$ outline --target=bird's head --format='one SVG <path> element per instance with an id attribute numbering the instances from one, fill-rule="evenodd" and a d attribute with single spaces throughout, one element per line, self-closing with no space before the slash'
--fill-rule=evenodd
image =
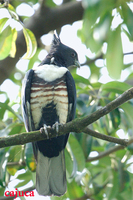
<path id="1" fill-rule="evenodd" d="M 59 36 L 58 38 L 54 33 L 54 36 L 51 47 L 49 54 L 51 57 L 51 63 L 55 64 L 59 66 L 63 66 L 68 68 L 69 67 L 73 66 L 80 67 L 80 65 L 78 60 L 78 56 L 75 50 L 61 43 Z"/>

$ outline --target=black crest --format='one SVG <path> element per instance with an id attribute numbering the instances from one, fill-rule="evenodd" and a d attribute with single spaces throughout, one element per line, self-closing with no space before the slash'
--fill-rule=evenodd
<path id="1" fill-rule="evenodd" d="M 58 36 L 56 32 L 56 34 L 54 33 L 53 37 L 54 37 L 52 42 L 52 46 L 58 46 L 61 42 L 59 36 L 59 34 Z M 57 35 L 57 36 L 56 37 L 56 35 Z"/>
<path id="2" fill-rule="evenodd" d="M 53 39 L 50 50 L 48 54 L 44 60 L 43 60 L 39 66 L 42 65 L 47 64 L 51 64 L 55 65 L 59 67 L 63 66 L 64 67 L 77 66 L 77 64 L 79 68 L 78 57 L 76 51 L 69 47 L 63 44 L 60 39 L 57 33 L 54 33 L 53 35 Z"/>

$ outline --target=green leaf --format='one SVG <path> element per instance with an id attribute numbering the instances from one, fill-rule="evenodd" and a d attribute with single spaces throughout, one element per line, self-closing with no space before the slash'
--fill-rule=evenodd
<path id="1" fill-rule="evenodd" d="M 0 32 L 1 34 L 2 30 L 8 19 L 9 18 L 3 18 L 1 19 L 0 20 Z"/>
<path id="2" fill-rule="evenodd" d="M 10 149 L 10 153 L 8 158 L 8 162 L 19 162 L 20 160 L 21 158 L 22 160 L 22 146 L 20 145 L 16 145 L 18 146 L 12 146 Z M 22 166 L 15 165 L 17 166 L 9 166 L 7 167 L 7 171 L 8 171 L 10 175 L 16 175 L 14 174 L 18 171 L 17 170 L 22 168 Z"/>
<path id="3" fill-rule="evenodd" d="M 129 153 L 133 154 L 133 143 L 131 143 L 131 144 L 127 146 L 127 149 L 131 152 Z"/>
<path id="4" fill-rule="evenodd" d="M 8 10 L 9 10 L 16 13 L 16 11 L 14 7 L 10 4 L 8 4 Z"/>
<path id="5" fill-rule="evenodd" d="M 25 186 L 30 180 L 26 180 L 28 179 L 24 180 L 20 182 L 16 185 L 14 186 L 17 188 Z"/>
<path id="6" fill-rule="evenodd" d="M 117 129 L 121 122 L 121 119 L 119 109 L 118 108 L 114 110 L 109 113 L 112 124 L 114 129 Z"/>
<path id="7" fill-rule="evenodd" d="M 0 2 L 0 8 L 4 8 L 4 4 L 1 4 Z"/>
<path id="8" fill-rule="evenodd" d="M 39 58 L 38 57 L 39 54 L 42 49 L 41 48 L 37 48 L 37 50 L 33 57 L 29 60 L 28 69 L 34 68 L 33 67 L 33 66 L 35 63 L 36 62 L 40 62 Z"/>
<path id="9" fill-rule="evenodd" d="M 133 105 L 132 105 L 129 103 L 124 103 L 124 104 L 120 106 L 124 111 L 126 116 L 127 116 L 129 124 L 130 127 L 133 128 Z"/>
<path id="10" fill-rule="evenodd" d="M 102 130 L 104 130 L 104 134 L 111 134 L 113 137 L 113 133 L 117 132 L 116 131 L 116 130 L 120 124 L 121 123 L 121 119 L 120 112 L 118 108 L 116 108 L 116 109 L 112 111 L 108 114 L 99 119 L 97 123 L 98 124 L 100 123 L 99 127 L 103 129 Z M 109 103 L 111 103 L 109 102 L 115 98 L 115 97 L 112 98 L 111 96 L 111 100 L 109 100 L 105 98 L 101 98 L 100 100 L 100 104 L 101 106 L 105 106 Z M 101 130 L 99 131 L 101 132 Z"/>
<path id="11" fill-rule="evenodd" d="M 122 159 L 126 153 L 126 149 L 127 151 L 126 147 L 125 149 L 123 149 L 119 151 L 115 152 L 116 157 L 119 157 L 119 159 Z"/>
<path id="12" fill-rule="evenodd" d="M 26 173 L 22 173 L 17 176 L 17 179 L 21 180 L 25 180 L 25 178 L 28 178 L 28 180 L 31 176 L 32 172 L 28 170 L 26 171 L 24 172 Z"/>
<path id="13" fill-rule="evenodd" d="M 15 122 L 10 124 L 9 129 L 10 127 L 10 131 L 8 135 L 12 135 L 17 134 L 22 132 L 23 128 L 23 124 L 19 123 L 17 121 Z"/>
<path id="14" fill-rule="evenodd" d="M 120 194 L 119 192 L 120 196 L 122 196 L 124 200 L 131 199 L 133 199 L 133 192 L 132 188 L 133 174 L 128 172 L 128 176 L 130 176 L 130 182 L 128 182 L 126 183 L 127 187 L 122 191 L 121 192 Z M 121 200 L 120 198 L 119 200 Z"/>
<path id="15" fill-rule="evenodd" d="M 73 162 L 70 152 L 69 153 L 67 146 L 65 149 L 65 157 L 66 169 L 66 173 L 67 181 L 70 182 L 72 181 L 72 177 L 73 167 Z"/>
<path id="16" fill-rule="evenodd" d="M 84 194 L 83 190 L 82 189 L 81 185 L 78 185 L 74 180 L 69 184 L 67 184 L 67 193 L 66 194 L 68 198 L 69 196 L 69 199 L 74 199 L 82 197 Z"/>
<path id="17" fill-rule="evenodd" d="M 88 113 L 87 110 L 89 109 L 90 112 L 90 107 L 87 107 L 84 100 L 81 99 L 83 98 L 78 97 L 77 100 L 77 105 L 78 111 L 81 111 L 79 112 L 83 114 Z"/>
<path id="18" fill-rule="evenodd" d="M 52 200 L 63 200 L 64 197 L 60 196 L 62 197 L 52 196 L 49 198 Z"/>
<path id="19" fill-rule="evenodd" d="M 0 102 L 0 119 L 2 120 L 4 116 L 5 112 L 7 109 L 7 104 L 9 103 L 9 99 L 7 99 L 4 103 Z"/>
<path id="20" fill-rule="evenodd" d="M 27 51 L 23 58 L 26 59 L 30 59 L 36 52 L 37 46 L 36 39 L 34 35 L 29 29 L 23 28 L 23 32 L 25 37 L 27 47 Z"/>
<path id="21" fill-rule="evenodd" d="M 123 53 L 121 37 L 121 27 L 120 25 L 113 31 L 110 30 L 107 43 L 108 43 L 106 57 L 107 68 L 110 76 L 115 79 L 119 79 L 121 74 L 121 72 L 123 68 Z"/>
<path id="22" fill-rule="evenodd" d="M 0 35 L 0 60 L 5 59 L 10 53 L 11 48 L 12 44 L 12 34 L 11 27 L 9 26 L 7 26 L 2 32 Z"/>
<path id="23" fill-rule="evenodd" d="M 122 191 L 127 189 L 130 183 L 128 182 L 130 181 L 129 172 L 128 172 L 124 169 L 125 167 L 124 163 L 122 163 L 119 159 L 118 166 L 118 170 L 119 178 L 120 182 L 119 187 L 120 192 L 122 192 Z"/>
<path id="24" fill-rule="evenodd" d="M 3 119 L 3 115 L 6 110 L 7 110 L 14 114 L 20 121 L 20 122 L 24 122 L 23 121 L 22 117 L 15 112 L 7 103 L 9 102 L 7 101 L 4 103 L 0 102 L 0 111 L 3 111 L 2 117 L 0 112 L 0 118 Z"/>
<path id="25" fill-rule="evenodd" d="M 29 170 L 33 171 L 32 172 L 36 171 L 36 164 L 34 156 L 33 151 L 32 143 L 28 143 L 26 144 L 25 153 L 25 158 L 26 164 Z"/>
<path id="26" fill-rule="evenodd" d="M 32 180 L 32 172 L 28 170 L 26 172 L 18 175 L 17 178 L 18 179 L 22 181 L 18 183 L 15 187 L 17 188 L 21 187 L 25 185 L 30 181 Z"/>
<path id="27" fill-rule="evenodd" d="M 8 4 L 8 10 L 12 18 L 18 21 L 19 19 L 19 18 L 14 7 L 10 4 Z"/>
<path id="28" fill-rule="evenodd" d="M 8 158 L 9 157 L 5 154 L 8 153 L 4 150 L 6 149 L 0 149 L 0 185 L 3 187 L 5 187 L 5 181 L 6 167 L 7 162 Z"/>
<path id="29" fill-rule="evenodd" d="M 114 199 L 117 195 L 118 193 L 119 195 L 119 179 L 118 172 L 114 170 L 112 170 L 113 180 L 112 181 L 112 185 L 111 183 L 112 187 L 111 186 L 110 191 L 109 195 L 107 199 L 110 200 Z"/>
<path id="30" fill-rule="evenodd" d="M 1 187 L 0 190 L 0 197 L 3 197 L 4 196 L 5 188 Z"/>
<path id="31" fill-rule="evenodd" d="M 97 82 L 99 80 L 100 76 L 100 72 L 101 68 L 96 66 L 95 62 L 93 62 L 88 66 L 90 66 L 91 74 L 89 79 L 92 80 L 98 80 L 94 83 L 91 83 L 92 87 L 94 85 L 101 85 L 101 83 Z M 99 89 L 99 88 L 98 87 L 98 89 Z"/>
<path id="32" fill-rule="evenodd" d="M 102 85 L 100 89 L 100 90 L 104 91 L 105 90 L 108 92 L 112 92 L 116 93 L 121 94 L 130 88 L 132 87 L 128 84 L 123 82 L 114 81 L 110 81 L 112 82 L 109 82 L 105 84 Z"/>
<path id="33" fill-rule="evenodd" d="M 91 26 L 90 21 L 87 17 L 84 19 L 83 26 L 84 27 L 80 30 L 78 30 L 78 35 L 81 39 L 83 43 L 85 43 L 87 48 L 91 48 L 90 49 L 94 54 L 94 52 L 96 53 L 101 49 L 102 45 L 102 41 L 99 42 L 95 41 L 94 36 L 93 38 L 94 34 L 94 26 L 91 30 Z"/>
<path id="34" fill-rule="evenodd" d="M 84 0 L 83 3 L 84 7 L 86 8 L 84 14 L 84 18 L 83 25 L 82 29 L 78 31 L 78 34 L 81 38 L 82 42 L 85 43 L 88 48 L 90 48 L 91 51 L 96 53 L 99 51 L 101 51 L 101 48 L 103 44 L 106 40 L 108 33 L 109 29 L 112 19 L 111 12 L 113 8 L 114 10 L 114 0 L 107 0 L 109 1 L 101 0 L 102 1 L 98 0 L 94 1 L 92 0 L 86 1 L 88 0 Z"/>
<path id="35" fill-rule="evenodd" d="M 93 181 L 94 192 L 95 190 L 95 195 L 98 195 L 99 194 L 101 190 L 103 190 L 105 186 L 104 185 L 100 185 L 94 182 Z"/>
<path id="36" fill-rule="evenodd" d="M 10 55 L 13 59 L 15 57 L 16 51 L 16 45 L 17 33 L 16 29 L 13 29 L 12 32 L 12 44 L 10 52 Z"/>
<path id="37" fill-rule="evenodd" d="M 78 75 L 75 73 L 73 73 L 73 77 L 75 81 L 75 83 L 82 83 L 88 86 L 89 84 L 90 86 L 90 81 L 88 79 L 84 78 L 83 77 Z"/>
<path id="38" fill-rule="evenodd" d="M 84 169 L 85 165 L 85 159 L 82 148 L 81 147 L 79 143 L 75 137 L 71 134 L 70 133 L 69 139 L 69 143 L 72 151 L 74 155 L 77 162 L 78 170 L 78 171 L 82 171 Z"/>
<path id="39" fill-rule="evenodd" d="M 92 149 L 93 137 L 85 134 L 83 132 L 82 137 L 82 139 L 80 143 L 81 143 L 84 154 L 86 158 L 87 159 Z"/>
<path id="40" fill-rule="evenodd" d="M 133 28 L 132 24 L 133 14 L 132 10 L 131 10 L 129 5 L 125 2 L 123 1 L 122 5 L 121 3 L 122 8 L 122 12 L 121 17 L 123 18 L 124 22 L 125 23 L 127 27 L 129 32 L 128 36 L 131 41 L 133 40 Z"/>
<path id="41" fill-rule="evenodd" d="M 57 5 L 52 1 L 54 0 L 46 0 L 45 5 L 49 7 L 55 7 Z"/>
<path id="42" fill-rule="evenodd" d="M 22 146 L 20 145 L 16 145 L 18 146 L 12 146 L 10 152 L 10 154 L 8 160 L 10 162 L 16 162 L 20 160 L 21 159 L 22 151 L 21 153 L 22 149 Z"/>
<path id="43" fill-rule="evenodd" d="M 22 195 L 21 200 L 27 200 L 24 195 L 23 197 Z"/>

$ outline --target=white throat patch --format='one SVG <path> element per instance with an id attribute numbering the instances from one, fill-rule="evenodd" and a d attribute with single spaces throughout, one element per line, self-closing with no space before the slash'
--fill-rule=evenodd
<path id="1" fill-rule="evenodd" d="M 37 67 L 33 68 L 33 69 L 39 78 L 41 78 L 48 82 L 50 82 L 62 77 L 68 70 L 66 67 L 59 67 L 55 65 L 50 64 L 50 65 L 48 64 L 44 64 L 44 65 Z"/>

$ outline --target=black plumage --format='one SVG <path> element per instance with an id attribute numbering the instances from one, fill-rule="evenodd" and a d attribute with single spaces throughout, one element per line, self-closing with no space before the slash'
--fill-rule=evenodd
<path id="1" fill-rule="evenodd" d="M 54 35 L 54 37 L 49 54 L 46 57 L 39 66 L 34 69 L 29 70 L 26 74 L 23 82 L 22 93 L 22 110 L 25 126 L 27 131 L 38 130 L 43 127 L 57 125 L 60 123 L 64 124 L 70 121 L 74 118 L 75 114 L 76 106 L 76 93 L 75 84 L 72 76 L 67 67 L 74 66 L 79 66 L 77 53 L 72 49 L 61 43 L 60 39 Z M 66 190 L 66 173 L 65 166 L 64 149 L 66 145 L 68 139 L 69 133 L 68 134 L 56 137 L 51 139 L 34 142 L 33 145 L 34 155 L 37 163 L 36 178 L 36 189 L 40 195 L 55 195 L 59 196 L 64 194 Z"/>

